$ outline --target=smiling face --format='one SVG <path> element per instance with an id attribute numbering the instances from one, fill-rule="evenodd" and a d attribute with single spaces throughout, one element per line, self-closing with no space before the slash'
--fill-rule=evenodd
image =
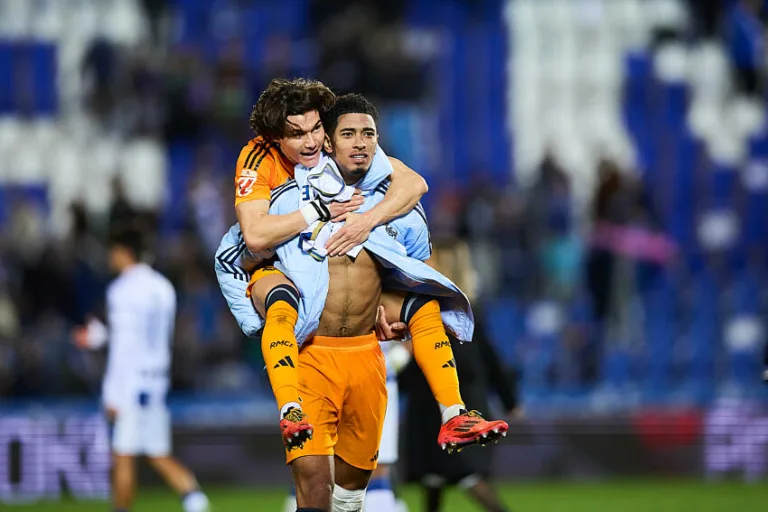
<path id="1" fill-rule="evenodd" d="M 326 141 L 326 151 L 332 156 L 347 184 L 353 184 L 363 177 L 370 167 L 378 144 L 378 135 L 375 121 L 371 115 L 362 113 L 349 113 L 339 116 L 335 131 Z"/>
<path id="2" fill-rule="evenodd" d="M 284 136 L 277 140 L 282 152 L 289 161 L 300 164 L 311 169 L 318 164 L 325 137 L 325 133 L 317 110 L 313 110 L 304 114 L 287 116 Z"/>

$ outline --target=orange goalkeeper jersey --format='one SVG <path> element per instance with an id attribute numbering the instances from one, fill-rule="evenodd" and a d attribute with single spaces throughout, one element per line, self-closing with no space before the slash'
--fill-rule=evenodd
<path id="1" fill-rule="evenodd" d="M 270 200 L 272 190 L 294 177 L 294 165 L 284 156 L 275 142 L 268 142 L 259 136 L 248 142 L 241 151 L 237 163 L 235 181 L 235 206 L 248 201 L 261 199 Z"/>

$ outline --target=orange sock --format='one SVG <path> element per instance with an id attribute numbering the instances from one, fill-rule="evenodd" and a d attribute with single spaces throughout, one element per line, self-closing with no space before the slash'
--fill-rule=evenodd
<path id="1" fill-rule="evenodd" d="M 441 408 L 441 413 L 444 409 L 464 405 L 461 397 L 455 361 L 450 342 L 444 328 L 438 303 L 435 299 L 424 303 L 424 299 L 420 298 L 411 303 L 407 300 L 403 307 L 405 311 L 411 305 L 418 308 L 418 301 L 423 304 L 408 320 L 407 315 L 401 315 L 407 322 L 412 339 L 414 358 L 426 379 L 434 396 Z"/>
<path id="2" fill-rule="evenodd" d="M 278 286 L 268 295 L 266 302 L 266 315 L 262 338 L 262 351 L 271 386 L 277 402 L 278 408 L 282 409 L 287 404 L 299 404 L 298 387 L 298 359 L 299 353 L 294 330 L 298 318 L 297 303 L 293 297 L 286 296 L 289 289 L 292 295 L 296 293 L 289 287 Z"/>

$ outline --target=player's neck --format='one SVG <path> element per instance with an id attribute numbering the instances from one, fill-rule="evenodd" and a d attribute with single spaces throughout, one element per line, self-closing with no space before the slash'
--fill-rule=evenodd
<path id="1" fill-rule="evenodd" d="M 120 274 L 122 274 L 126 273 L 135 268 L 141 264 L 141 262 L 137 261 L 126 261 L 122 266 L 120 270 Z"/>

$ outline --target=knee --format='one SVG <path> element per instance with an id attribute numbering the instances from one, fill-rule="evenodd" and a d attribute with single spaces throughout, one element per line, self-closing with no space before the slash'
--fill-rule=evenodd
<path id="1" fill-rule="evenodd" d="M 362 511 L 366 492 L 365 488 L 350 490 L 335 484 L 333 492 L 332 512 L 358 512 Z"/>

